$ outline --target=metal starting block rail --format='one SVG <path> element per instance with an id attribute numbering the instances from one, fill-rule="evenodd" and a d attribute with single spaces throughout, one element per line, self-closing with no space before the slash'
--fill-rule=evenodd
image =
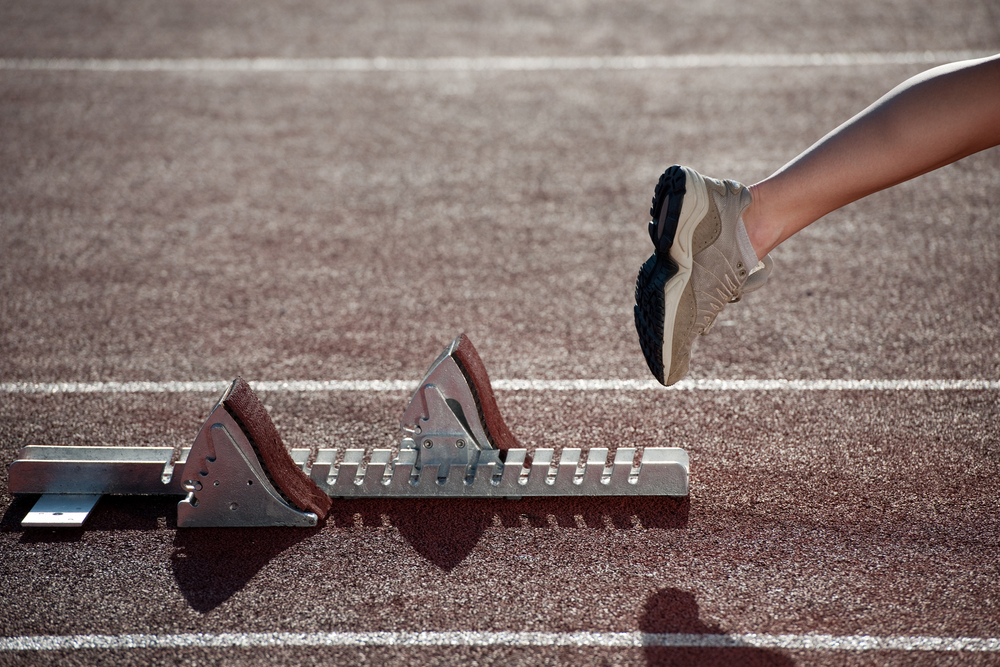
<path id="1" fill-rule="evenodd" d="M 337 449 L 319 449 L 310 465 L 310 449 L 289 450 L 293 473 L 332 499 L 373 498 L 517 498 L 535 496 L 684 496 L 688 495 L 688 453 L 677 447 L 645 447 L 636 465 L 636 448 L 619 447 L 610 463 L 607 448 L 562 448 L 561 452 L 546 448 L 502 447 L 516 442 L 500 419 L 484 367 L 464 334 L 451 343 L 431 366 L 412 397 L 402 419 L 399 450 L 375 449 L 366 460 L 364 449 L 347 449 L 338 463 Z M 261 430 L 237 416 L 228 400 L 240 379 L 218 401 L 192 444 L 175 459 L 173 447 L 26 446 L 9 468 L 9 490 L 14 494 L 42 494 L 39 500 L 22 522 L 22 526 L 80 527 L 101 495 L 179 495 L 178 527 L 268 526 L 315 526 L 321 516 L 315 511 L 306 511 L 287 475 L 266 467 L 260 449 Z"/>

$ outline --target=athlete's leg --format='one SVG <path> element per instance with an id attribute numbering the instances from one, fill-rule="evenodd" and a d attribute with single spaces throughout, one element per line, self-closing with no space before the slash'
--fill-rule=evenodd
<path id="1" fill-rule="evenodd" d="M 708 332 L 722 308 L 765 282 L 771 266 L 766 254 L 784 240 L 827 213 L 860 198 L 1000 143 L 1000 56 L 938 67 L 907 81 L 823 139 L 766 180 L 748 188 L 738 183 L 707 178 L 687 167 L 676 165 L 665 171 L 655 189 L 649 231 L 656 252 L 641 267 L 636 284 L 635 322 L 642 350 L 652 374 L 663 384 L 672 385 L 686 375 L 694 337 Z M 763 269 L 754 271 L 759 259 Z"/>
<path id="2" fill-rule="evenodd" d="M 826 214 L 856 200 L 1000 143 L 1000 55 L 936 67 L 901 84 L 869 107 L 833 131 L 767 179 L 750 187 L 754 202 L 743 213 L 747 234 L 759 258 L 764 256 L 790 236 Z"/>

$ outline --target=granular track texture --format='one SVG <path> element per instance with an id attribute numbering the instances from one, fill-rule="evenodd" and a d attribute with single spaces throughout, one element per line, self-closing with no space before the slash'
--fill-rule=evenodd
<path id="1" fill-rule="evenodd" d="M 331 500 L 292 460 L 265 408 L 244 380 L 240 376 L 234 382 L 224 401 L 226 407 L 241 426 L 257 452 L 263 467 L 279 490 L 287 499 L 301 510 L 315 513 L 322 520 L 331 508 Z"/>

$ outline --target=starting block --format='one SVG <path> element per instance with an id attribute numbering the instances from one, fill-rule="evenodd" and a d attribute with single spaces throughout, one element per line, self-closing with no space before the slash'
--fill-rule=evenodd
<path id="1" fill-rule="evenodd" d="M 417 387 L 400 421 L 402 435 L 397 449 L 374 449 L 367 458 L 363 449 L 347 449 L 339 460 L 337 449 L 319 449 L 310 462 L 311 449 L 285 449 L 263 405 L 240 377 L 221 396 L 191 445 L 175 457 L 174 447 L 25 446 L 9 469 L 9 490 L 15 495 L 42 494 L 22 523 L 24 527 L 80 527 L 101 495 L 179 495 L 177 527 L 218 527 L 313 526 L 326 515 L 334 500 L 358 498 L 518 498 L 536 496 L 688 496 L 688 452 L 677 447 L 646 447 L 636 464 L 636 449 L 619 447 L 610 463 L 607 448 L 537 448 L 531 453 L 519 444 L 500 416 L 486 370 L 465 334 L 455 339 L 433 363 Z"/>

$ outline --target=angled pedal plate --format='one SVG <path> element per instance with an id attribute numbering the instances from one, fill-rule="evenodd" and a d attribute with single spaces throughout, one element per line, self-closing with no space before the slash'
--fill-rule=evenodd
<path id="1" fill-rule="evenodd" d="M 689 459 L 685 450 L 672 447 L 618 448 L 610 460 L 607 448 L 522 448 L 502 419 L 485 368 L 465 334 L 455 339 L 433 363 L 414 392 L 401 420 L 399 449 L 347 450 L 339 461 L 336 449 L 319 449 L 310 466 L 310 449 L 285 449 L 263 407 L 244 382 L 238 378 L 217 403 L 191 446 L 175 456 L 172 447 L 24 447 L 9 468 L 9 489 L 12 494 L 43 494 L 40 504 L 21 525 L 80 525 L 99 495 L 179 495 L 178 526 L 313 526 L 325 515 L 331 498 L 518 498 L 528 496 L 687 496 Z M 91 505 L 69 516 L 63 509 L 87 504 Z"/>
<path id="2" fill-rule="evenodd" d="M 318 518 L 315 513 L 302 511 L 285 499 L 269 478 L 244 431 L 220 401 L 199 433 L 188 455 L 182 477 L 182 485 L 188 496 L 178 504 L 178 527 L 207 527 L 233 525 L 248 527 L 273 526 L 294 526 L 307 527 L 316 525 Z"/>

